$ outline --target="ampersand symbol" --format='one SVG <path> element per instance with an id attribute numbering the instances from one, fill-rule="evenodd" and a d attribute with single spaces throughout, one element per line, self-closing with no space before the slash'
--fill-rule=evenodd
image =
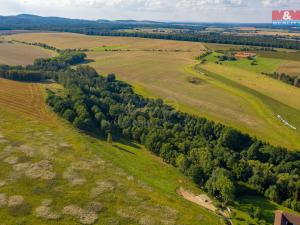
<path id="1" fill-rule="evenodd" d="M 285 11 L 283 16 L 283 20 L 291 20 L 292 18 L 289 11 Z"/>

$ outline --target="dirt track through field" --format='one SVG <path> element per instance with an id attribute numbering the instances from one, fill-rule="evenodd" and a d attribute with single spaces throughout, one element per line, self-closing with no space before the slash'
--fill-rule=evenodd
<path id="1" fill-rule="evenodd" d="M 7 110 L 24 114 L 28 116 L 34 117 L 41 120 L 48 120 L 52 119 L 52 115 L 48 112 L 46 107 L 41 84 L 20 82 L 3 79 L 0 79 L 0 108 Z"/>

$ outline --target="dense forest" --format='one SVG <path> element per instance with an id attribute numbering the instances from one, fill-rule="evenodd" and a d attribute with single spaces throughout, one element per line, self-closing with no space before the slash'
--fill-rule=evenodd
<path id="1" fill-rule="evenodd" d="M 86 66 L 69 67 L 70 65 L 82 62 L 86 56 L 82 52 L 66 51 L 54 58 L 36 60 L 34 64 L 26 67 L 20 67 L 20 72 L 29 71 L 26 75 L 29 81 L 33 71 L 43 74 L 43 77 L 52 79 L 64 86 L 64 93 L 58 93 L 48 90 L 47 102 L 55 112 L 81 130 L 109 139 L 110 142 L 119 138 L 123 138 L 143 144 L 154 154 L 162 157 L 164 161 L 172 165 L 226 205 L 234 201 L 235 196 L 245 193 L 250 193 L 263 195 L 269 199 L 282 204 L 296 211 L 300 211 L 300 153 L 296 151 L 289 151 L 285 148 L 275 147 L 244 134 L 230 127 L 201 118 L 177 111 L 165 104 L 159 99 L 148 99 L 136 94 L 130 85 L 116 79 L 113 73 L 105 77 L 98 74 L 93 68 Z M 1 73 L 4 74 L 8 71 L 16 71 L 17 67 L 1 66 Z"/>
<path id="2" fill-rule="evenodd" d="M 233 44 L 255 46 L 264 47 L 279 48 L 296 49 L 300 50 L 300 42 L 297 40 L 291 40 L 278 36 L 248 36 L 242 35 L 237 32 L 230 34 L 224 34 L 216 32 L 200 33 L 209 26 L 206 24 L 190 23 L 182 24 L 147 21 L 94 21 L 70 19 L 53 17 L 42 17 L 30 15 L 20 15 L 18 16 L 14 16 L 0 17 L 0 30 L 10 29 L 25 30 L 35 30 L 69 32 L 80 33 L 90 35 L 115 36 L 119 36 L 136 37 L 158 39 L 174 40 L 183 41 L 202 42 L 228 44 Z M 136 28 L 150 28 L 154 29 L 159 28 L 167 28 L 177 30 L 179 32 L 169 33 L 158 33 L 136 32 L 133 31 Z M 240 24 L 215 24 L 222 27 L 232 29 Z M 271 25 L 265 24 L 252 24 L 256 27 L 268 27 Z M 134 32 L 125 32 L 128 29 Z"/>
<path id="3" fill-rule="evenodd" d="M 91 35 L 114 36 L 138 37 L 145 38 L 157 39 L 174 40 L 180 41 L 203 42 L 210 43 L 227 44 L 242 45 L 257 46 L 275 48 L 280 48 L 295 49 L 300 50 L 300 41 L 281 39 L 282 38 L 263 36 L 241 36 L 236 34 L 232 35 L 226 34 L 227 35 L 216 33 L 190 34 L 186 33 L 170 34 L 152 33 L 132 32 L 123 32 L 111 31 L 103 32 L 89 31 L 91 32 L 86 31 L 85 34 Z"/>

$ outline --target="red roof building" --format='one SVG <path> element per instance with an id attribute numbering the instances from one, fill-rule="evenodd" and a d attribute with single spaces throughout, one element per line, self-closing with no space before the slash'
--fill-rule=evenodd
<path id="1" fill-rule="evenodd" d="M 277 212 L 276 210 L 274 225 L 300 225 L 300 216 L 293 214 L 285 212 L 278 210 Z"/>
<path id="2" fill-rule="evenodd" d="M 235 57 L 238 58 L 242 58 L 255 57 L 256 55 L 256 53 L 244 52 L 239 52 L 235 54 Z"/>

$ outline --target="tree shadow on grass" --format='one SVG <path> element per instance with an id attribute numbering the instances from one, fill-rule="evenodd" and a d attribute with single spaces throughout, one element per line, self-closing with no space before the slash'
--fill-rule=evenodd
<path id="1" fill-rule="evenodd" d="M 256 208 L 260 208 L 262 212 L 262 214 L 261 219 L 265 220 L 268 224 L 273 224 L 274 220 L 275 212 L 278 208 L 276 204 L 271 202 L 264 198 L 259 196 L 251 195 L 243 195 L 238 198 L 236 203 L 235 204 L 238 209 L 251 215 L 253 213 L 253 209 Z"/>
<path id="2" fill-rule="evenodd" d="M 124 145 L 135 148 L 136 149 L 141 149 L 141 147 L 133 142 L 125 139 L 123 138 L 121 138 L 117 140 L 118 142 Z"/>
<path id="3" fill-rule="evenodd" d="M 117 149 L 125 152 L 130 154 L 137 155 L 135 153 L 128 150 L 117 145 L 111 145 L 116 148 L 117 148 Z"/>

